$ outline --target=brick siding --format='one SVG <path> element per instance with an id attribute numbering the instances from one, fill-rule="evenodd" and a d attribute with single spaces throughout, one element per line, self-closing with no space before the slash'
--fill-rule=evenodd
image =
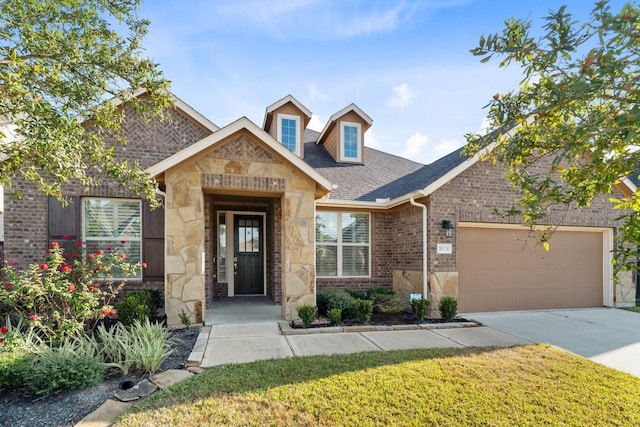
<path id="1" fill-rule="evenodd" d="M 47 246 L 47 198 L 32 184 L 19 177 L 14 177 L 14 187 L 5 189 L 5 204 L 4 208 L 5 220 L 5 252 L 7 260 L 17 260 L 23 267 L 29 264 L 42 262 Z M 116 145 L 116 154 L 119 159 L 138 160 L 143 168 L 148 167 L 207 136 L 211 132 L 197 124 L 180 112 L 172 109 L 168 114 L 171 119 L 161 122 L 157 120 L 146 121 L 129 110 L 123 128 L 129 142 L 127 146 Z M 63 194 L 70 196 L 74 195 L 100 197 L 138 197 L 109 180 L 105 180 L 101 185 L 89 189 L 85 192 L 79 185 L 67 185 L 63 187 Z M 10 196 L 15 189 L 21 191 L 23 197 L 19 200 Z M 133 284 L 126 288 L 133 289 Z"/>

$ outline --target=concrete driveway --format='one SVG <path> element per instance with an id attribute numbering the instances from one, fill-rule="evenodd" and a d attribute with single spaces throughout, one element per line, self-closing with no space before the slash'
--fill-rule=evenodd
<path id="1" fill-rule="evenodd" d="M 492 328 L 532 342 L 551 344 L 605 365 L 640 377 L 640 314 L 612 308 L 589 308 L 557 310 L 483 313 L 465 314 L 466 318 L 472 319 Z"/>

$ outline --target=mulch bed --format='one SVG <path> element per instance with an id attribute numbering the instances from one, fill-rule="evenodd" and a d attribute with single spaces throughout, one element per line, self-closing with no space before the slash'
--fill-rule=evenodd
<path id="1" fill-rule="evenodd" d="M 61 426 L 73 426 L 87 415 L 95 410 L 107 400 L 113 397 L 113 393 L 118 390 L 125 381 L 130 381 L 137 383 L 147 378 L 148 374 L 134 374 L 124 377 L 115 371 L 111 371 L 104 381 L 97 386 L 85 389 L 64 392 L 44 397 L 35 395 L 27 388 L 23 388 L 0 393 L 0 426 L 54 427 Z M 171 369 L 184 369 L 188 358 L 193 348 L 199 332 L 199 328 L 186 328 L 172 331 L 172 335 L 177 341 L 173 354 L 166 359 L 161 366 L 159 372 Z"/>
<path id="2" fill-rule="evenodd" d="M 412 313 L 402 312 L 393 314 L 385 313 L 374 313 L 369 321 L 363 324 L 354 320 L 349 320 L 343 321 L 337 326 L 352 326 L 361 325 L 384 326 L 406 325 L 433 324 L 467 322 L 467 319 L 459 317 L 449 320 L 430 318 L 425 319 L 419 322 Z M 310 325 L 310 328 L 320 328 L 332 326 L 328 319 L 322 315 Z M 292 321 L 290 324 L 293 329 L 305 328 L 300 321 Z"/>

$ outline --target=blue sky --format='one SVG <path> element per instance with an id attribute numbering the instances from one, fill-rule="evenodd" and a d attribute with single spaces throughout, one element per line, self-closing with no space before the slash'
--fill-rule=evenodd
<path id="1" fill-rule="evenodd" d="M 464 133 L 480 131 L 486 111 L 482 108 L 495 93 L 515 89 L 521 77 L 517 68 L 499 69 L 497 60 L 482 64 L 469 53 L 481 35 L 501 31 L 505 19 L 512 17 L 533 19 L 535 28 L 540 28 L 547 13 L 566 4 L 577 20 L 585 21 L 595 2 L 589 0 L 429 0 L 417 1 L 330 0 L 146 0 L 139 14 L 151 20 L 150 32 L 144 44 L 148 54 L 160 67 L 172 84 L 172 92 L 221 127 L 244 115 L 261 127 L 266 107 L 290 93 L 314 113 L 310 127 L 319 131 L 330 116 L 352 102 L 373 118 L 373 125 L 364 138 L 368 146 L 424 163 L 430 163 L 464 144 Z M 624 2 L 614 1 L 614 9 Z"/>

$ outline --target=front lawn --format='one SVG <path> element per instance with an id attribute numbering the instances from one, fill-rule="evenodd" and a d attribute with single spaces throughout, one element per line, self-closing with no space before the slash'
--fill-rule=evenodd
<path id="1" fill-rule="evenodd" d="M 118 426 L 143 425 L 231 425 L 278 426 L 393 425 L 438 426 L 479 425 L 640 425 L 637 397 L 640 393 L 640 379 L 611 369 L 547 345 L 536 345 L 501 349 L 435 349 L 364 353 L 347 355 L 303 357 L 219 366 L 155 395 L 137 405 L 119 421 Z"/>

